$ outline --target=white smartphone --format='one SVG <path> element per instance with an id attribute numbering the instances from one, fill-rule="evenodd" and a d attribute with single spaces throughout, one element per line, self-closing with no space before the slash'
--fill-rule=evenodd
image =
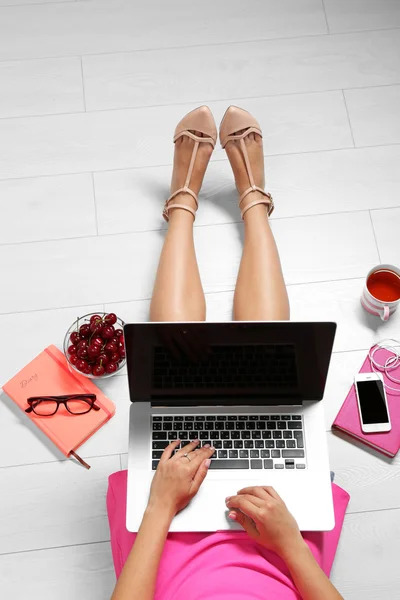
<path id="1" fill-rule="evenodd" d="M 378 373 L 359 373 L 355 378 L 355 384 L 361 423 L 361 428 L 364 433 L 387 432 L 391 430 L 391 425 L 389 412 L 384 385 L 384 381 L 382 375 Z"/>

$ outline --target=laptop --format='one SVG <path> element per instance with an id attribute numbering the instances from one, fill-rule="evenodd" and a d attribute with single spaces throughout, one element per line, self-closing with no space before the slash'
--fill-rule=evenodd
<path id="1" fill-rule="evenodd" d="M 130 413 L 127 507 L 126 524 L 128 531 L 137 532 L 146 506 L 151 482 L 164 448 L 173 440 L 180 439 L 183 447 L 198 437 L 202 445 L 211 444 L 216 449 L 205 481 L 188 507 L 175 516 L 169 531 L 209 531 L 241 529 L 239 525 L 227 518 L 226 496 L 235 494 L 240 488 L 255 485 L 272 485 L 281 496 L 296 519 L 301 530 L 331 530 L 335 526 L 323 405 L 322 401 L 337 324 L 330 322 L 286 322 L 203 322 L 135 323 L 125 325 L 124 330 L 131 406 Z"/>

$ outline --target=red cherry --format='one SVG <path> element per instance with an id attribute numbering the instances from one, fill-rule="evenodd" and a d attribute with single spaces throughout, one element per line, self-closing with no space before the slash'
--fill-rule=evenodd
<path id="1" fill-rule="evenodd" d="M 117 368 L 117 364 L 114 362 L 110 362 L 106 367 L 106 372 L 108 373 L 112 373 L 116 372 Z"/>
<path id="2" fill-rule="evenodd" d="M 79 348 L 78 348 L 76 353 L 79 358 L 82 359 L 86 359 L 88 356 L 88 351 L 86 347 L 81 347 Z"/>
<path id="3" fill-rule="evenodd" d="M 97 314 L 95 314 L 91 316 L 89 322 L 91 325 L 93 322 L 97 322 L 102 321 L 102 319 L 101 315 Z"/>
<path id="4" fill-rule="evenodd" d="M 95 365 L 92 370 L 93 375 L 97 377 L 100 376 L 104 375 L 105 371 L 105 369 L 103 366 L 99 365 Z"/>
<path id="5" fill-rule="evenodd" d="M 77 348 L 87 348 L 89 344 L 88 340 L 84 339 L 80 339 L 80 340 L 77 345 Z"/>
<path id="6" fill-rule="evenodd" d="M 95 344 L 91 344 L 87 349 L 87 353 L 89 357 L 93 358 L 98 356 L 101 352 L 101 346 Z"/>
<path id="7" fill-rule="evenodd" d="M 90 325 L 90 331 L 94 334 L 100 334 L 103 328 L 103 325 L 101 320 L 97 320 L 99 321 L 93 321 Z"/>
<path id="8" fill-rule="evenodd" d="M 77 361 L 80 360 L 77 356 L 78 355 L 74 354 L 69 357 L 69 361 L 72 365 L 76 365 Z"/>
<path id="9" fill-rule="evenodd" d="M 75 365 L 78 370 L 82 372 L 86 367 L 87 364 L 85 360 L 81 359 L 78 359 Z"/>
<path id="10" fill-rule="evenodd" d="M 120 360 L 125 359 L 126 355 L 125 349 L 120 348 L 118 352 L 119 354 Z"/>
<path id="11" fill-rule="evenodd" d="M 73 345 L 72 345 L 68 347 L 68 352 L 71 356 L 72 355 L 76 354 L 77 350 L 77 346 Z"/>
<path id="12" fill-rule="evenodd" d="M 73 331 L 70 336 L 70 340 L 72 344 L 77 344 L 81 338 L 80 337 L 79 333 L 77 331 Z"/>
<path id="13" fill-rule="evenodd" d="M 111 342 L 108 342 L 105 347 L 104 349 L 106 353 L 111 354 L 112 354 L 118 351 L 117 345 Z"/>
<path id="14" fill-rule="evenodd" d="M 102 346 L 104 342 L 102 338 L 100 336 L 96 336 L 91 340 L 91 344 Z"/>
<path id="15" fill-rule="evenodd" d="M 88 375 L 92 373 L 92 366 L 90 364 L 86 363 L 85 364 L 85 368 L 83 369 L 83 373 Z"/>
<path id="16" fill-rule="evenodd" d="M 117 348 L 118 346 L 118 351 L 121 350 L 125 350 L 125 344 L 123 340 L 121 342 L 120 340 L 118 344 Z"/>
<path id="17" fill-rule="evenodd" d="M 90 334 L 90 329 L 88 324 L 84 324 L 79 328 L 79 332 L 80 336 L 84 338 L 88 338 Z"/>
<path id="18" fill-rule="evenodd" d="M 112 337 L 110 341 L 115 344 L 118 345 L 119 339 L 118 337 L 114 335 L 114 337 Z"/>
<path id="19" fill-rule="evenodd" d="M 107 365 L 110 360 L 109 355 L 104 352 L 102 352 L 97 358 L 96 360 L 97 364 L 105 366 L 106 365 Z"/>
<path id="20" fill-rule="evenodd" d="M 119 352 L 115 352 L 110 355 L 110 362 L 113 362 L 118 363 L 120 357 L 118 353 Z"/>
<path id="21" fill-rule="evenodd" d="M 116 329 L 115 331 L 115 335 L 118 337 L 123 336 L 123 330 L 121 329 Z"/>
<path id="22" fill-rule="evenodd" d="M 104 325 L 102 328 L 101 334 L 104 339 L 109 340 L 114 337 L 114 327 L 111 325 Z"/>
<path id="23" fill-rule="evenodd" d="M 117 321 L 117 317 L 114 313 L 110 313 L 106 315 L 104 319 L 104 322 L 109 325 L 114 325 Z"/>

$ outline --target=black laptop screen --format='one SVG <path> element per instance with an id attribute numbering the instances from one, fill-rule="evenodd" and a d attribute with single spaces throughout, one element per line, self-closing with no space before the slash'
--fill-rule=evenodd
<path id="1" fill-rule="evenodd" d="M 244 323 L 234 322 L 230 323 L 143 323 L 126 325 L 124 330 L 126 347 L 130 395 L 131 401 L 150 401 L 161 405 L 226 404 L 276 404 L 277 398 L 281 404 L 301 403 L 303 399 L 317 400 L 322 398 L 325 385 L 336 325 L 332 323 L 302 323 L 280 322 Z"/>

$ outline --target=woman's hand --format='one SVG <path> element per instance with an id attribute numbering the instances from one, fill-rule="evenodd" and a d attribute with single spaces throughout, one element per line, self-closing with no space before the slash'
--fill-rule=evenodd
<path id="1" fill-rule="evenodd" d="M 208 445 L 198 449 L 199 440 L 195 440 L 181 449 L 172 456 L 173 451 L 179 446 L 180 439 L 172 442 L 167 446 L 162 455 L 151 485 L 148 509 L 167 511 L 171 519 L 188 504 L 198 491 L 207 474 L 210 463 L 210 458 L 216 449 Z M 188 457 L 183 456 L 187 453 Z"/>
<path id="2" fill-rule="evenodd" d="M 291 552 L 293 548 L 304 544 L 302 537 L 295 519 L 288 510 L 285 504 L 273 487 L 265 486 L 257 486 L 241 489 L 236 496 L 226 498 L 226 505 L 230 510 L 229 517 L 241 524 L 250 537 L 268 549 L 273 551 L 283 558 L 286 554 Z"/>

